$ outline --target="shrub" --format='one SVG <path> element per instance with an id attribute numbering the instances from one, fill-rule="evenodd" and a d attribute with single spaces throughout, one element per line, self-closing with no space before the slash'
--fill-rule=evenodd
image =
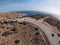
<path id="1" fill-rule="evenodd" d="M 21 40 L 15 40 L 15 44 L 18 44 L 20 41 Z"/>
<path id="2" fill-rule="evenodd" d="M 15 34 L 17 31 L 17 29 L 18 28 L 14 27 L 10 30 L 13 31 Z"/>
<path id="3" fill-rule="evenodd" d="M 37 15 L 33 15 L 29 17 L 36 18 L 37 20 L 43 18 L 44 18 L 48 15 L 40 14 L 35 14 Z"/>
<path id="4" fill-rule="evenodd" d="M 6 32 L 2 33 L 2 36 L 6 36 L 5 37 L 12 34 L 12 32 L 8 31 L 4 31 Z"/>
<path id="5" fill-rule="evenodd" d="M 37 28 L 35 28 L 35 30 L 40 30 Z"/>
<path id="6" fill-rule="evenodd" d="M 43 21 L 45 21 L 51 25 L 56 26 L 57 26 L 57 21 L 51 18 L 47 18 Z"/>
<path id="7" fill-rule="evenodd" d="M 19 22 L 19 24 L 27 25 L 26 24 L 28 23 L 24 22 Z"/>

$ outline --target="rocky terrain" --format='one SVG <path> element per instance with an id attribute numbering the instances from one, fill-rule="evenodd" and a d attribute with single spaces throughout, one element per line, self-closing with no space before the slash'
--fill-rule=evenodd
<path id="1" fill-rule="evenodd" d="M 37 19 L 35 20 L 44 19 L 42 20 L 52 26 L 56 27 L 59 31 L 60 33 L 60 20 L 59 20 L 56 18 L 50 15 L 39 14 L 30 16 L 31 17 Z"/>
<path id="2" fill-rule="evenodd" d="M 26 16 L 26 14 L 24 13 L 22 13 L 18 14 L 20 13 L 11 12 L 8 12 L 4 13 L 0 13 L 0 22 L 2 20 L 13 19 L 21 18 L 22 16 Z"/>
<path id="3" fill-rule="evenodd" d="M 42 32 L 41 29 L 35 25 L 27 22 L 14 22 L 4 23 L 3 21 L 2 25 L 0 22 L 0 45 L 17 45 L 15 44 L 22 45 L 40 45 L 38 44 L 43 45 L 49 45 L 48 41 L 44 33 L 43 34 L 43 30 Z M 40 31 L 39 32 L 39 30 L 40 30 Z"/>
<path id="4" fill-rule="evenodd" d="M 56 18 L 49 15 L 40 14 L 29 16 L 26 15 L 28 14 L 22 13 L 9 12 L 7 13 L 1 13 L 0 16 L 0 45 L 50 45 L 49 41 L 47 37 L 44 32 L 43 32 L 41 28 L 40 28 L 36 25 L 26 21 L 22 21 L 20 22 L 15 19 L 20 19 L 26 17 L 33 19 L 39 22 L 40 23 L 41 22 L 46 26 L 49 28 L 51 28 L 53 32 L 55 32 L 58 36 L 59 38 L 60 36 L 60 20 L 56 19 Z M 54 34 L 51 35 L 54 36 Z"/>

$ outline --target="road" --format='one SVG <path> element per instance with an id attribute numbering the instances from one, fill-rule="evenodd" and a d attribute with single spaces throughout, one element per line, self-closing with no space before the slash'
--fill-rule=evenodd
<path id="1" fill-rule="evenodd" d="M 53 29 L 51 29 L 43 24 L 43 23 L 37 21 L 37 20 L 27 17 L 19 19 L 15 19 L 20 22 L 22 21 L 26 21 L 34 24 L 41 28 L 43 32 L 44 32 L 48 39 L 50 43 L 50 45 L 60 45 L 59 40 L 60 42 L 60 37 L 56 36 L 58 35 L 56 34 L 51 30 Z M 51 34 L 54 34 L 54 36 L 53 38 Z"/>

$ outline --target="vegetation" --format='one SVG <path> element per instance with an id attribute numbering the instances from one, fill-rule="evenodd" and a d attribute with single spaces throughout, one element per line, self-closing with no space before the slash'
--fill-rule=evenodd
<path id="1" fill-rule="evenodd" d="M 18 44 L 20 41 L 21 40 L 15 40 L 15 44 Z"/>
<path id="2" fill-rule="evenodd" d="M 5 21 L 3 23 L 7 24 L 9 22 Z"/>
<path id="3" fill-rule="evenodd" d="M 37 28 L 35 28 L 35 30 L 40 30 Z"/>
<path id="4" fill-rule="evenodd" d="M 48 15 L 41 14 L 38 14 L 34 15 L 30 16 L 30 17 L 38 19 L 44 18 Z"/>
<path id="5" fill-rule="evenodd" d="M 60 37 L 60 34 L 57 35 Z"/>
<path id="6" fill-rule="evenodd" d="M 59 30 L 60 32 L 60 21 L 57 22 L 57 27 Z"/>
<path id="7" fill-rule="evenodd" d="M 52 34 L 52 37 L 54 37 L 54 34 Z"/>
<path id="8" fill-rule="evenodd" d="M 47 18 L 43 21 L 45 21 L 51 25 L 57 27 L 60 31 L 60 21 L 52 18 Z"/>
<path id="9" fill-rule="evenodd" d="M 6 36 L 5 37 L 12 34 L 12 32 L 8 31 L 4 31 L 6 32 L 2 33 L 2 36 Z"/>
<path id="10" fill-rule="evenodd" d="M 43 21 L 45 21 L 51 25 L 55 26 L 56 24 L 57 26 L 57 21 L 51 18 L 47 18 Z"/>
<path id="11" fill-rule="evenodd" d="M 35 35 L 39 35 L 39 33 L 37 31 Z"/>
<path id="12" fill-rule="evenodd" d="M 6 28 L 3 26 L 1 26 L 1 28 Z"/>
<path id="13" fill-rule="evenodd" d="M 19 22 L 19 24 L 27 25 L 26 24 L 28 23 L 24 22 Z"/>
<path id="14" fill-rule="evenodd" d="M 9 31 L 13 31 L 15 34 L 17 32 L 17 28 L 15 27 L 14 27 Z"/>

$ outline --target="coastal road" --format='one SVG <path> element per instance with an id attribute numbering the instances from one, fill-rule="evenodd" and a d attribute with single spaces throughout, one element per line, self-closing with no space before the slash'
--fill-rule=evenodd
<path id="1" fill-rule="evenodd" d="M 39 27 L 40 27 L 47 37 L 50 43 L 50 45 L 60 45 L 59 40 L 60 42 L 60 37 L 56 36 L 58 35 L 56 34 L 51 30 L 53 29 L 51 29 L 43 24 L 43 23 L 37 21 L 37 20 L 27 17 L 26 17 L 19 19 L 20 18 L 16 19 L 18 22 L 25 21 L 32 23 L 38 26 Z M 54 34 L 54 36 L 51 35 Z"/>

